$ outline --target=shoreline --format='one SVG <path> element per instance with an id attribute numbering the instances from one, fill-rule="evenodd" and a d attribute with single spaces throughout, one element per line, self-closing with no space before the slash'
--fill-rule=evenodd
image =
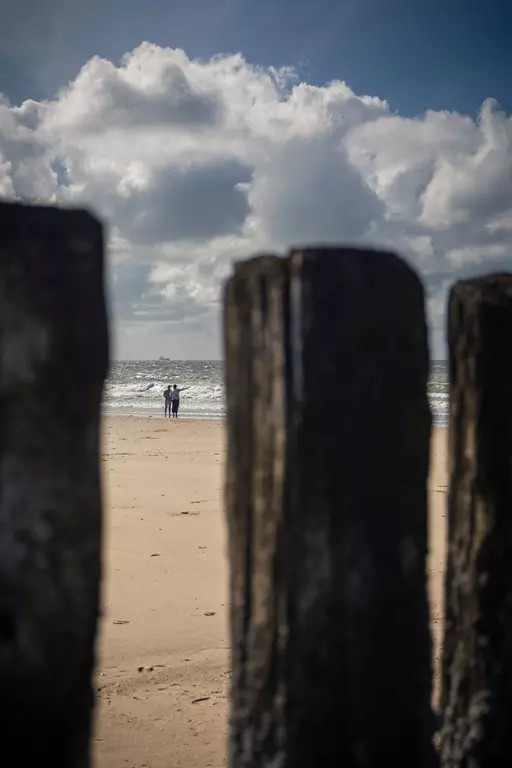
<path id="1" fill-rule="evenodd" d="M 155 409 L 150 412 L 150 409 L 145 410 L 117 409 L 108 409 L 102 408 L 101 413 L 101 419 L 120 418 L 155 419 L 167 420 L 166 417 Z M 180 415 L 178 419 L 167 419 L 170 421 L 203 422 L 211 421 L 217 423 L 226 421 L 227 414 L 217 415 L 195 415 Z M 446 430 L 449 426 L 449 422 L 441 423 L 433 422 L 431 429 L 432 436 L 436 430 Z"/>
<path id="2" fill-rule="evenodd" d="M 155 409 L 153 411 L 148 410 L 122 409 L 113 409 L 107 410 L 102 407 L 101 414 L 101 418 L 117 418 L 121 417 L 126 418 L 133 417 L 147 419 L 159 418 L 163 420 L 166 418 L 163 414 Z M 203 416 L 195 414 L 193 415 L 180 415 L 178 419 L 167 419 L 170 421 L 197 421 L 201 422 L 208 421 L 220 422 L 225 421 L 227 415 L 207 415 Z"/>

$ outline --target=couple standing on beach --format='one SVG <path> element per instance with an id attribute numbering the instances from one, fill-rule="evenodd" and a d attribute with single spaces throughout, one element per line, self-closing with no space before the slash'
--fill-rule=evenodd
<path id="1" fill-rule="evenodd" d="M 180 401 L 180 393 L 189 387 L 179 388 L 175 385 L 172 387 L 169 385 L 163 394 L 165 405 L 165 417 L 169 416 L 169 418 L 178 418 L 178 414 Z"/>

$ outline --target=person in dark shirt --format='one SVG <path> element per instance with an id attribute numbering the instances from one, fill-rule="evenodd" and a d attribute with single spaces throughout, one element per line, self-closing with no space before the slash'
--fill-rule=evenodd
<path id="1" fill-rule="evenodd" d="M 169 385 L 163 394 L 164 400 L 165 405 L 164 418 L 168 416 L 170 419 L 171 415 L 171 386 Z"/>

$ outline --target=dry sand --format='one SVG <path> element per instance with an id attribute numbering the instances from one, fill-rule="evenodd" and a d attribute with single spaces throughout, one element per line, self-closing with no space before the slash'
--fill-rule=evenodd
<path id="1" fill-rule="evenodd" d="M 221 421 L 165 421 L 161 418 L 118 417 L 105 420 L 103 466 L 107 516 L 103 618 L 97 680 L 99 705 L 96 719 L 95 758 L 97 768 L 168 768 L 172 766 L 224 766 L 228 683 L 227 573 L 222 497 L 224 438 Z M 441 602 L 446 488 L 446 432 L 440 429 L 434 433 L 432 470 L 429 493 L 431 505 L 431 551 L 429 561 L 434 638 L 438 643 L 441 626 Z"/>
<path id="2" fill-rule="evenodd" d="M 431 463 L 428 498 L 429 506 L 429 554 L 428 561 L 430 608 L 434 658 L 434 684 L 433 688 L 434 700 L 436 704 L 438 699 L 439 667 L 443 626 L 443 611 L 444 567 L 446 552 L 446 507 L 448 476 L 447 455 L 447 445 L 448 429 L 438 429 L 433 432 L 431 451 Z"/>

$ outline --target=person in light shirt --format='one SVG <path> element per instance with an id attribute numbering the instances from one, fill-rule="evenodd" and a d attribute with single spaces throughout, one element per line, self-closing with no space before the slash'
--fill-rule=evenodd
<path id="1" fill-rule="evenodd" d="M 173 418 L 178 418 L 178 414 L 180 401 L 180 393 L 188 389 L 188 387 L 178 388 L 177 385 L 173 385 L 171 392 L 171 409 Z"/>

